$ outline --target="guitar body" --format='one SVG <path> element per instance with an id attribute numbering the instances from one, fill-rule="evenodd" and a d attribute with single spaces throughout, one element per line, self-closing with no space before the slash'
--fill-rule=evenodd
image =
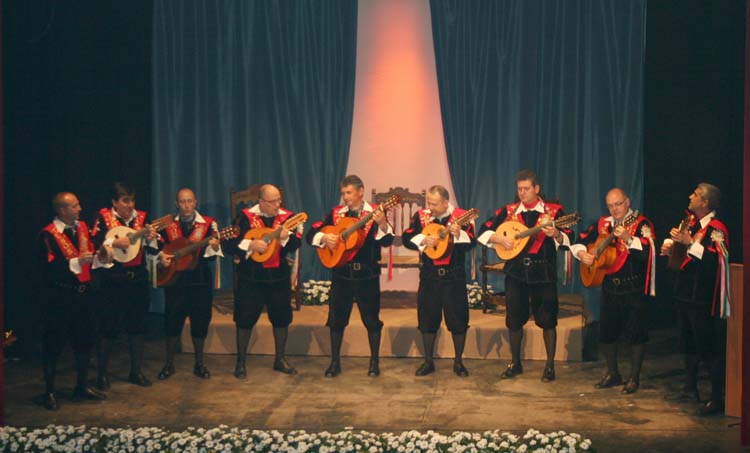
<path id="1" fill-rule="evenodd" d="M 452 234 L 447 234 L 444 238 L 440 239 L 440 234 L 446 227 L 438 223 L 430 223 L 423 228 L 422 233 L 425 236 L 437 238 L 438 242 L 432 247 L 426 247 L 424 250 L 425 255 L 434 260 L 438 260 L 444 258 L 452 253 L 454 242 Z"/>
<path id="2" fill-rule="evenodd" d="M 194 269 L 197 267 L 199 258 L 199 251 L 179 257 L 174 257 L 169 267 L 165 267 L 157 266 L 157 286 L 161 287 L 170 286 L 175 283 L 180 272 Z M 164 246 L 162 252 L 170 255 L 174 255 L 182 249 L 190 245 L 191 243 L 188 238 L 183 237 L 179 237 Z"/>
<path id="3" fill-rule="evenodd" d="M 680 271 L 682 264 L 687 257 L 688 246 L 682 243 L 674 242 L 672 248 L 671 253 L 668 258 L 667 267 L 668 270 Z"/>
<path id="4" fill-rule="evenodd" d="M 358 219 L 349 217 L 343 217 L 337 225 L 329 225 L 322 228 L 320 232 L 324 234 L 334 234 L 339 236 L 339 240 L 333 250 L 326 247 L 319 247 L 317 251 L 320 260 L 324 267 L 329 268 L 334 268 L 343 266 L 353 257 L 355 253 L 351 253 L 363 245 L 366 237 L 360 230 L 355 230 L 345 240 L 341 235 L 346 229 L 357 223 Z"/>
<path id="5" fill-rule="evenodd" d="M 275 254 L 279 246 L 279 242 L 276 238 L 267 242 L 267 248 L 264 253 L 254 252 L 249 256 L 255 262 L 261 263 L 265 262 Z M 264 236 L 269 236 L 273 234 L 275 230 L 271 228 L 263 227 L 258 228 L 249 229 L 243 238 L 247 240 L 256 240 L 267 241 Z"/>
<path id="6" fill-rule="evenodd" d="M 522 223 L 517 221 L 506 221 L 499 225 L 496 231 L 496 234 L 513 239 L 514 243 L 513 248 L 508 251 L 499 244 L 495 244 L 495 249 L 498 256 L 502 259 L 507 261 L 519 255 L 525 248 L 529 240 L 530 236 L 522 237 L 517 236 L 529 228 Z"/>
<path id="7" fill-rule="evenodd" d="M 142 239 L 140 236 L 134 241 L 131 240 L 131 245 L 125 250 L 113 247 L 113 259 L 121 263 L 126 263 L 137 257 L 141 249 Z M 117 226 L 106 232 L 106 239 L 117 239 L 130 236 L 136 233 L 136 230 L 125 226 Z"/>
<path id="8" fill-rule="evenodd" d="M 607 246 L 602 252 L 600 256 L 589 266 L 582 264 L 580 270 L 582 283 L 586 287 L 600 287 L 606 275 L 606 271 L 613 265 L 616 259 L 616 250 L 614 246 Z M 595 255 L 600 245 L 607 240 L 607 235 L 600 235 L 596 242 L 587 246 L 588 253 Z"/>

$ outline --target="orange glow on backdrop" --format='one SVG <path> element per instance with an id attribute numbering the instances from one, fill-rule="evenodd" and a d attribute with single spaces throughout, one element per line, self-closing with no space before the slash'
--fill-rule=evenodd
<path id="1" fill-rule="evenodd" d="M 359 0 L 357 58 L 354 111 L 350 152 L 347 173 L 359 174 L 365 182 L 368 198 L 371 190 L 386 191 L 391 187 L 402 186 L 416 192 L 435 184 L 443 184 L 453 194 L 445 149 L 436 73 L 429 4 L 428 0 Z M 394 271 L 394 281 L 388 283 L 383 276 L 383 289 L 401 289 L 416 290 L 418 277 L 415 270 Z"/>

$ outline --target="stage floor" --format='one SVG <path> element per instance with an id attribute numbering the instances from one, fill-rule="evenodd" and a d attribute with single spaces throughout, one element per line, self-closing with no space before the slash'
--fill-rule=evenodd
<path id="1" fill-rule="evenodd" d="M 51 413 L 33 403 L 33 397 L 44 390 L 39 358 L 5 363 L 5 421 L 13 426 L 43 426 L 49 423 L 106 426 L 157 426 L 180 429 L 190 426 L 212 427 L 221 424 L 246 428 L 321 431 L 337 431 L 347 426 L 373 431 L 437 430 L 450 432 L 456 430 L 479 431 L 497 429 L 521 433 L 532 427 L 544 432 L 562 429 L 591 437 L 598 452 L 739 451 L 739 419 L 724 417 L 700 418 L 694 415 L 695 405 L 666 402 L 664 396 L 682 386 L 682 360 L 677 351 L 677 330 L 654 331 L 643 368 L 641 391 L 631 396 L 622 395 L 619 388 L 595 390 L 592 384 L 600 378 L 604 362 L 558 362 L 556 382 L 540 383 L 543 361 L 524 361 L 524 374 L 513 380 L 498 379 L 506 360 L 466 360 L 471 376 L 459 379 L 451 371 L 451 359 L 437 360 L 437 373 L 426 377 L 414 377 L 420 358 L 386 358 L 381 361 L 382 376 L 375 378 L 366 377 L 367 358 L 344 357 L 343 374 L 333 380 L 322 376 L 329 358 L 316 356 L 290 357 L 300 373 L 293 377 L 272 371 L 272 356 L 251 355 L 248 360 L 248 380 L 239 381 L 233 377 L 234 356 L 224 354 L 208 355 L 205 362 L 213 374 L 210 380 L 200 380 L 191 374 L 193 355 L 178 354 L 176 375 L 167 381 L 155 380 L 164 359 L 163 338 L 151 338 L 147 343 L 145 371 L 155 382 L 151 388 L 140 388 L 126 382 L 128 367 L 127 347 L 124 341 L 117 343 L 112 361 L 112 388 L 107 402 L 74 405 L 66 399 L 75 380 L 69 348 L 61 359 L 59 386 L 61 409 Z M 627 360 L 622 359 L 621 372 L 628 373 Z"/>
<path id="2" fill-rule="evenodd" d="M 380 352 L 382 357 L 423 357 L 421 335 L 417 329 L 416 293 L 403 293 L 400 298 L 384 293 L 380 317 L 384 324 Z M 497 311 L 483 314 L 481 310 L 470 310 L 470 327 L 468 331 L 464 357 L 482 359 L 511 358 L 504 312 L 501 305 Z M 330 356 L 330 333 L 326 325 L 328 306 L 302 306 L 300 311 L 295 311 L 293 323 L 290 327 L 287 349 L 288 355 Z M 584 319 L 582 298 L 577 295 L 560 295 L 561 315 L 559 319 L 556 361 L 578 361 L 582 360 Z M 232 307 L 231 300 L 225 301 L 219 297 L 214 312 L 205 346 L 206 352 L 221 354 L 236 354 L 236 328 L 230 311 Z M 356 303 L 353 308 L 350 323 L 346 330 L 342 347 L 342 356 L 366 357 L 370 354 L 366 330 L 362 324 Z M 254 329 L 248 350 L 254 354 L 274 354 L 272 327 L 265 312 Z M 541 329 L 534 324 L 533 319 L 525 326 L 522 355 L 524 359 L 543 360 L 546 356 Z M 435 351 L 437 357 L 454 357 L 454 352 L 450 333 L 443 323 L 437 339 Z M 183 330 L 182 347 L 185 352 L 193 352 L 189 326 Z"/>

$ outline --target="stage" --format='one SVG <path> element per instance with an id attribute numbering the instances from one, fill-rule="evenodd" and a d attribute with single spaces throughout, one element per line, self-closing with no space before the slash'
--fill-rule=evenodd
<path id="1" fill-rule="evenodd" d="M 380 351 L 381 357 L 423 357 L 423 350 L 420 333 L 417 329 L 416 293 L 400 292 L 392 293 L 384 292 L 382 298 L 381 318 L 384 323 Z M 502 297 L 494 297 L 498 307 L 492 312 L 483 314 L 481 310 L 470 310 L 470 327 L 468 331 L 464 357 L 472 359 L 510 359 L 510 351 Z M 328 306 L 302 306 L 300 311 L 295 311 L 293 323 L 290 327 L 287 349 L 288 355 L 321 356 L 330 356 L 330 335 L 326 323 Z M 560 298 L 560 313 L 556 357 L 558 361 L 582 361 L 584 327 L 583 300 L 580 295 L 562 294 Z M 231 294 L 223 293 L 216 296 L 213 316 L 205 346 L 206 353 L 236 354 L 236 330 L 231 311 L 232 307 Z M 370 355 L 366 332 L 355 303 L 341 350 L 343 356 L 364 357 Z M 253 331 L 248 350 L 250 354 L 274 354 L 272 327 L 264 312 Z M 544 360 L 546 355 L 541 331 L 531 319 L 524 329 L 523 359 Z M 453 357 L 454 353 L 450 335 L 443 322 L 435 347 L 436 357 Z M 188 327 L 183 330 L 182 343 L 183 352 L 192 352 L 193 348 Z"/>

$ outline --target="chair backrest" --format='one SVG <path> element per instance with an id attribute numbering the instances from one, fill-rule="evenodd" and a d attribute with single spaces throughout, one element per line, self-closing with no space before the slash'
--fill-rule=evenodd
<path id="1" fill-rule="evenodd" d="M 234 188 L 230 188 L 230 212 L 232 220 L 235 220 L 243 208 L 251 207 L 258 202 L 260 189 L 263 184 L 252 184 L 246 188 L 235 192 Z M 283 188 L 279 188 L 281 195 L 281 206 L 284 207 L 284 192 Z"/>
<path id="2" fill-rule="evenodd" d="M 402 234 L 404 230 L 408 228 L 412 217 L 417 211 L 426 206 L 426 191 L 424 190 L 418 193 L 409 192 L 409 188 L 397 187 L 391 187 L 388 192 L 377 193 L 376 189 L 372 189 L 372 202 L 379 204 L 397 194 L 400 198 L 400 203 L 393 208 L 387 211 L 387 217 L 393 228 L 395 237 L 393 245 L 397 247 L 402 246 Z"/>

